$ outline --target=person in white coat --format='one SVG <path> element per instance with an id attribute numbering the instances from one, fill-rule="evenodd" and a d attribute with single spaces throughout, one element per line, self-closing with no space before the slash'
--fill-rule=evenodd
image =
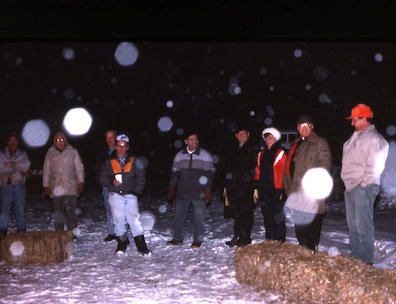
<path id="1" fill-rule="evenodd" d="M 55 231 L 64 231 L 65 217 L 66 212 L 67 231 L 73 231 L 77 226 L 78 216 L 76 211 L 77 207 L 77 200 L 84 188 L 84 166 L 78 152 L 73 146 L 69 144 L 66 135 L 62 132 L 57 132 L 53 138 L 53 144 L 48 150 L 44 158 L 43 175 L 43 186 L 44 194 L 52 199 L 54 205 L 55 215 Z"/>

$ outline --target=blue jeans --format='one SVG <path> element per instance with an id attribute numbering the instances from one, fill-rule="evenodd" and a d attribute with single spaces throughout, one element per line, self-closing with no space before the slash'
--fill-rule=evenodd
<path id="1" fill-rule="evenodd" d="M 345 191 L 345 197 L 346 217 L 349 234 L 349 239 L 352 256 L 367 263 L 373 263 L 374 253 L 374 223 L 373 219 L 374 203 L 376 198 L 380 190 L 380 185 L 371 184 L 365 188 L 360 185 L 349 191 Z"/>
<path id="2" fill-rule="evenodd" d="M 173 239 L 177 241 L 183 241 L 184 237 L 184 232 L 183 234 L 184 227 L 188 214 L 191 203 L 193 207 L 194 229 L 193 238 L 193 242 L 197 242 L 199 243 L 203 242 L 204 235 L 205 229 L 205 219 L 206 205 L 203 200 L 175 200 L 174 203 L 175 210 L 174 231 Z"/>
<path id="3" fill-rule="evenodd" d="M 136 196 L 132 194 L 122 195 L 112 192 L 110 192 L 109 195 L 109 206 L 110 204 L 115 226 L 114 225 L 114 229 L 115 235 L 119 237 L 126 237 L 127 232 L 126 225 L 127 223 L 129 226 L 133 237 L 143 235 L 143 228 L 140 221 L 140 216 L 139 211 L 138 200 Z"/>
<path id="4" fill-rule="evenodd" d="M 107 230 L 108 234 L 114 234 L 114 222 L 113 217 L 111 212 L 111 208 L 109 204 L 109 192 L 107 187 L 103 187 L 102 189 L 102 193 L 104 204 L 104 205 L 106 212 L 106 222 Z"/>
<path id="5" fill-rule="evenodd" d="M 16 217 L 16 223 L 17 229 L 22 230 L 26 230 L 25 211 L 25 197 L 26 189 L 25 184 L 15 184 L 17 185 L 6 184 L 1 190 L 1 203 L 0 226 L 0 230 L 7 230 L 8 228 L 9 215 L 12 203 L 14 206 L 14 210 Z"/>

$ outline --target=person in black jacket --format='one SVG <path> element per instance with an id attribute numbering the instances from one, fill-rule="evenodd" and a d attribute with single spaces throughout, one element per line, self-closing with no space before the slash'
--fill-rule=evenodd
<path id="1" fill-rule="evenodd" d="M 142 161 L 128 153 L 129 147 L 129 137 L 124 134 L 117 135 L 116 153 L 113 157 L 107 160 L 104 165 L 100 176 L 101 184 L 109 189 L 109 202 L 114 220 L 115 226 L 115 232 L 118 243 L 116 253 L 122 255 L 126 250 L 128 243 L 126 223 L 128 224 L 135 242 L 138 252 L 144 255 L 148 255 L 152 252 L 147 248 L 143 232 L 143 228 L 139 218 L 140 216 L 139 212 L 138 199 L 142 192 L 145 186 L 145 171 Z"/>
<path id="2" fill-rule="evenodd" d="M 236 246 L 244 246 L 251 243 L 251 232 L 253 225 L 253 213 L 254 209 L 253 194 L 253 179 L 255 167 L 256 156 L 255 149 L 249 143 L 250 132 L 245 128 L 238 128 L 235 133 L 235 137 L 237 141 L 236 147 L 230 152 L 230 156 L 226 170 L 225 179 L 225 185 L 223 193 L 225 205 L 231 208 L 231 215 L 234 220 L 233 230 L 234 234 L 232 239 L 225 243 L 231 247 Z"/>

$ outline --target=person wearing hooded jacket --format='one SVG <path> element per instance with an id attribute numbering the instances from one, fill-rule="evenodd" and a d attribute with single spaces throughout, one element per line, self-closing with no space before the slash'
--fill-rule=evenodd
<path id="1" fill-rule="evenodd" d="M 44 194 L 52 199 L 54 205 L 55 217 L 55 231 L 64 231 L 64 218 L 66 213 L 67 230 L 72 231 L 77 227 L 78 217 L 76 212 L 78 196 L 81 194 L 84 188 L 84 180 L 85 176 L 84 167 L 80 156 L 78 152 L 68 141 L 66 135 L 62 132 L 57 132 L 53 138 L 53 144 L 48 150 L 44 158 L 43 173 L 43 186 Z"/>
<path id="2" fill-rule="evenodd" d="M 116 253 L 120 255 L 124 254 L 129 243 L 127 235 L 127 223 L 129 226 L 139 253 L 145 256 L 152 253 L 147 247 L 144 236 L 139 211 L 138 198 L 141 194 L 145 186 L 145 171 L 141 160 L 128 153 L 129 147 L 129 137 L 125 134 L 121 134 L 116 137 L 116 152 L 110 159 L 106 160 L 102 167 L 100 175 L 101 186 L 108 187 L 109 193 L 109 202 L 114 221 L 114 231 L 118 241 Z"/>
<path id="3" fill-rule="evenodd" d="M 261 211 L 264 219 L 265 235 L 265 239 L 282 241 L 285 242 L 286 231 L 284 207 L 285 201 L 285 196 L 283 184 L 283 178 L 286 161 L 286 154 L 281 145 L 281 133 L 274 126 L 263 129 L 262 134 L 265 144 L 265 149 L 258 153 L 254 180 L 255 180 L 254 200 L 260 202 Z"/>
<path id="4" fill-rule="evenodd" d="M 309 169 L 316 168 L 323 168 L 329 172 L 331 171 L 332 159 L 330 148 L 326 139 L 317 135 L 314 131 L 314 124 L 313 120 L 310 116 L 304 115 L 297 118 L 297 129 L 299 136 L 293 143 L 287 157 L 286 166 L 286 173 L 284 176 L 284 182 L 286 193 L 288 197 L 286 205 L 291 211 L 294 223 L 296 236 L 300 246 L 304 246 L 313 251 L 316 251 L 319 244 L 322 225 L 326 210 L 325 203 L 325 199 L 317 199 L 309 198 L 302 189 L 302 180 L 305 174 Z"/>

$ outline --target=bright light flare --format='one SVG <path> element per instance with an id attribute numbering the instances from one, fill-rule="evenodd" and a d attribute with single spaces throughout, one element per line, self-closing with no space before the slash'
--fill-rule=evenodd
<path id="1" fill-rule="evenodd" d="M 74 135 L 82 135 L 87 133 L 90 128 L 92 124 L 92 118 L 88 111 L 86 109 L 82 108 L 75 108 L 68 111 L 64 118 L 63 123 L 64 128 L 66 129 L 69 134 Z"/>
<path id="2" fill-rule="evenodd" d="M 303 190 L 308 197 L 314 199 L 324 199 L 329 196 L 332 190 L 333 186 L 333 180 L 332 178 L 326 169 L 318 167 L 319 168 L 313 168 L 307 171 L 303 177 L 301 182 Z"/>
<path id="3" fill-rule="evenodd" d="M 117 47 L 114 54 L 116 61 L 122 66 L 128 66 L 133 65 L 136 61 L 138 57 L 139 53 L 137 49 L 134 45 L 133 43 L 127 42 L 121 42 Z"/>
<path id="4" fill-rule="evenodd" d="M 47 142 L 49 138 L 50 134 L 50 130 L 46 122 L 40 119 L 35 119 L 27 122 L 23 128 L 22 133 L 22 138 L 27 145 L 31 147 L 39 147 L 44 146 Z"/>

